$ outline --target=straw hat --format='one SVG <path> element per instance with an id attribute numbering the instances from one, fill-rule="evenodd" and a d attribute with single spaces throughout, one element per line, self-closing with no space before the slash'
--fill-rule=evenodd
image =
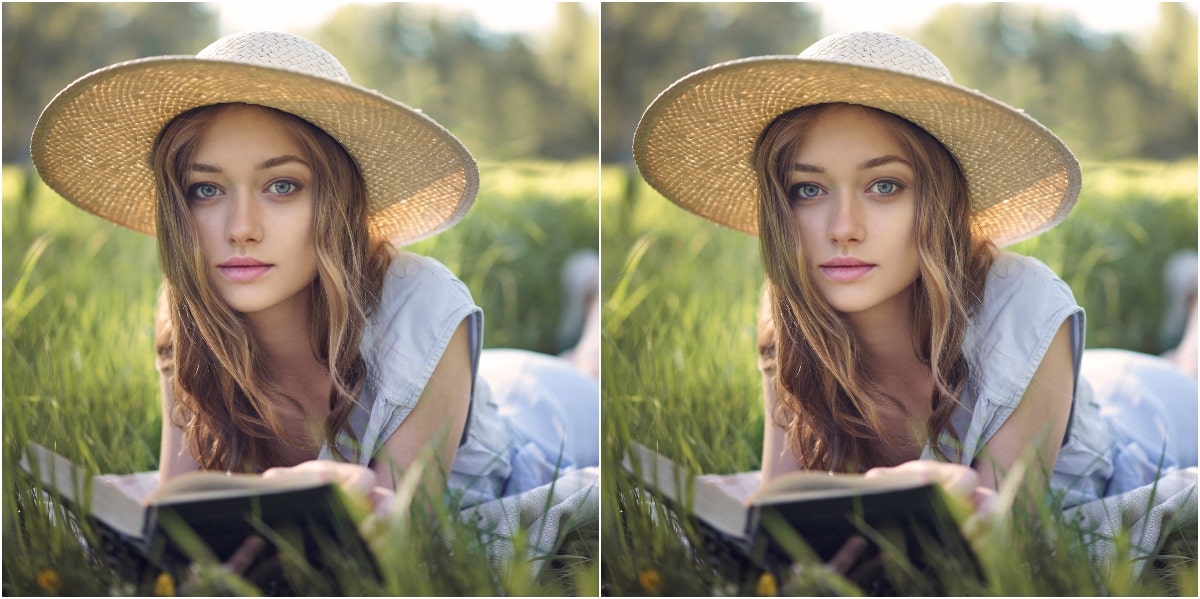
<path id="1" fill-rule="evenodd" d="M 683 208 L 718 223 L 751 234 L 757 234 L 758 189 L 753 169 L 753 151 L 758 136 L 775 117 L 800 106 L 838 102 L 870 106 L 901 116 L 928 131 L 946 147 L 957 160 L 968 181 L 974 222 L 998 245 L 1006 245 L 1043 232 L 1063 220 L 1078 197 L 1081 181 L 1080 167 L 1069 149 L 1049 130 L 1018 109 L 954 83 L 946 67 L 928 50 L 906 39 L 886 33 L 860 32 L 827 36 L 796 56 L 763 56 L 722 63 L 692 73 L 670 86 L 649 105 L 636 130 L 633 156 L 644 178 L 660 193 Z"/>
<path id="2" fill-rule="evenodd" d="M 193 56 L 161 56 L 123 62 L 86 74 L 59 93 L 44 110 L 34 130 L 31 151 L 35 166 L 46 184 L 80 208 L 135 231 L 155 234 L 156 193 L 149 158 L 157 134 L 172 118 L 192 108 L 219 103 L 238 102 L 267 106 L 294 114 L 316 125 L 342 144 L 357 164 L 366 182 L 372 219 L 384 236 L 401 245 L 439 233 L 462 219 L 473 202 L 478 188 L 478 168 L 468 151 L 450 132 L 419 111 L 376 92 L 353 84 L 345 68 L 322 47 L 296 36 L 271 31 L 227 35 Z"/>

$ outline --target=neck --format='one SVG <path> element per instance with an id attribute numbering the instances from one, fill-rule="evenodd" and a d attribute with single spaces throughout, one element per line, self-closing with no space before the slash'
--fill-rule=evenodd
<path id="1" fill-rule="evenodd" d="M 928 410 L 932 385 L 930 368 L 921 362 L 916 350 L 913 337 L 911 312 L 912 300 L 912 288 L 910 287 L 892 300 L 869 311 L 852 315 L 850 321 L 864 354 L 865 360 L 879 383 L 889 390 L 907 405 L 910 413 L 922 413 Z"/>
<path id="2" fill-rule="evenodd" d="M 918 361 L 913 342 L 911 316 L 912 288 L 910 287 L 886 303 L 867 311 L 849 315 L 849 321 L 865 354 L 868 363 L 877 371 L 902 371 Z"/>
<path id="3" fill-rule="evenodd" d="M 267 310 L 245 315 L 260 350 L 264 366 L 274 382 L 290 395 L 301 402 L 310 414 L 328 411 L 327 399 L 330 380 L 328 370 L 318 359 L 310 337 L 309 291 L 305 288 L 294 297 Z"/>

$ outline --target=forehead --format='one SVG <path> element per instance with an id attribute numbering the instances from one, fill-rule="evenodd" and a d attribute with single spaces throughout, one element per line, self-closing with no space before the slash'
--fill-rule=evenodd
<path id="1" fill-rule="evenodd" d="M 854 105 L 832 107 L 821 114 L 800 142 L 798 149 L 798 156 L 817 153 L 832 153 L 836 155 L 853 154 L 856 159 L 871 154 L 868 158 L 886 155 L 908 156 L 898 132 L 899 128 L 890 115 L 881 111 Z"/>
<path id="2" fill-rule="evenodd" d="M 205 154 L 234 152 L 239 154 L 271 152 L 300 155 L 301 145 L 296 129 L 286 116 L 270 109 L 252 105 L 221 106 L 200 134 L 197 147 L 197 161 Z"/>

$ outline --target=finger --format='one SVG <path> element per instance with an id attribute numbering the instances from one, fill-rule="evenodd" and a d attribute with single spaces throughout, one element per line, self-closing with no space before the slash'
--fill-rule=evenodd
<path id="1" fill-rule="evenodd" d="M 975 512 L 983 516 L 989 516 L 994 510 L 997 497 L 997 492 L 991 488 L 985 487 L 976 487 L 973 492 L 971 497 L 975 508 Z"/>
<path id="2" fill-rule="evenodd" d="M 373 512 L 383 515 L 389 513 L 395 494 L 391 489 L 376 486 L 371 489 L 369 497 Z"/>
<path id="3" fill-rule="evenodd" d="M 825 565 L 827 569 L 840 575 L 846 574 L 862 554 L 867 546 L 866 540 L 862 537 L 857 535 L 849 538 L 835 554 Z"/>
<path id="4" fill-rule="evenodd" d="M 376 475 L 371 469 L 356 464 L 342 463 L 325 460 L 313 460 L 290 467 L 269 469 L 262 474 L 265 479 L 283 475 L 293 471 L 312 472 L 318 475 L 319 480 L 334 482 L 350 494 L 362 497 L 367 497 L 376 484 Z"/>
<path id="5" fill-rule="evenodd" d="M 234 573 L 241 575 L 246 571 L 258 556 L 265 545 L 265 540 L 255 534 L 248 537 L 241 545 L 224 563 L 225 568 Z"/>

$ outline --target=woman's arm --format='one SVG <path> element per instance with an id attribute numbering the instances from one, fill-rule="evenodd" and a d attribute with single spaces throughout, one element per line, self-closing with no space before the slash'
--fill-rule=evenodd
<path id="1" fill-rule="evenodd" d="M 440 497 L 444 490 L 447 474 L 454 459 L 465 425 L 470 399 L 473 375 L 471 364 L 468 321 L 464 320 L 457 328 L 414 408 L 387 440 L 371 462 L 380 486 L 392 489 L 425 447 L 430 447 L 435 461 L 425 473 L 424 487 L 429 497 Z"/>
<path id="2" fill-rule="evenodd" d="M 1071 335 L 1072 320 L 1068 319 L 1060 326 L 1019 403 L 1007 420 L 986 444 L 984 453 L 971 464 L 979 472 L 981 485 L 995 489 L 1028 447 L 1033 447 L 1039 459 L 1030 465 L 1025 479 L 1034 497 L 1044 492 L 1064 437 L 1071 409 L 1076 376 Z"/>
<path id="3" fill-rule="evenodd" d="M 775 421 L 777 395 L 776 386 L 777 370 L 775 332 L 768 292 L 765 288 L 761 294 L 758 316 L 758 364 L 762 377 L 764 425 L 762 464 L 762 479 L 764 483 L 783 473 L 804 469 L 789 449 L 786 440 L 786 432 Z"/>
<path id="4" fill-rule="evenodd" d="M 155 329 L 156 369 L 159 371 L 162 413 L 159 471 L 159 484 L 178 474 L 200 469 L 199 464 L 194 460 L 184 442 L 184 431 L 174 424 L 175 411 L 174 382 L 175 368 L 173 350 L 173 332 L 167 305 L 165 288 L 160 291 L 156 312 Z"/>
<path id="5" fill-rule="evenodd" d="M 160 383 L 162 398 L 162 431 L 160 448 L 159 479 L 160 484 L 179 474 L 200 469 L 199 465 L 192 456 L 184 441 L 184 433 L 173 421 L 174 406 L 173 377 L 160 374 Z"/>
<path id="6" fill-rule="evenodd" d="M 776 423 L 774 418 L 776 397 L 775 382 L 774 376 L 763 372 L 764 422 L 764 436 L 762 462 L 762 479 L 764 483 L 784 473 L 802 470 L 804 469 L 792 453 L 786 442 L 786 432 Z"/>

